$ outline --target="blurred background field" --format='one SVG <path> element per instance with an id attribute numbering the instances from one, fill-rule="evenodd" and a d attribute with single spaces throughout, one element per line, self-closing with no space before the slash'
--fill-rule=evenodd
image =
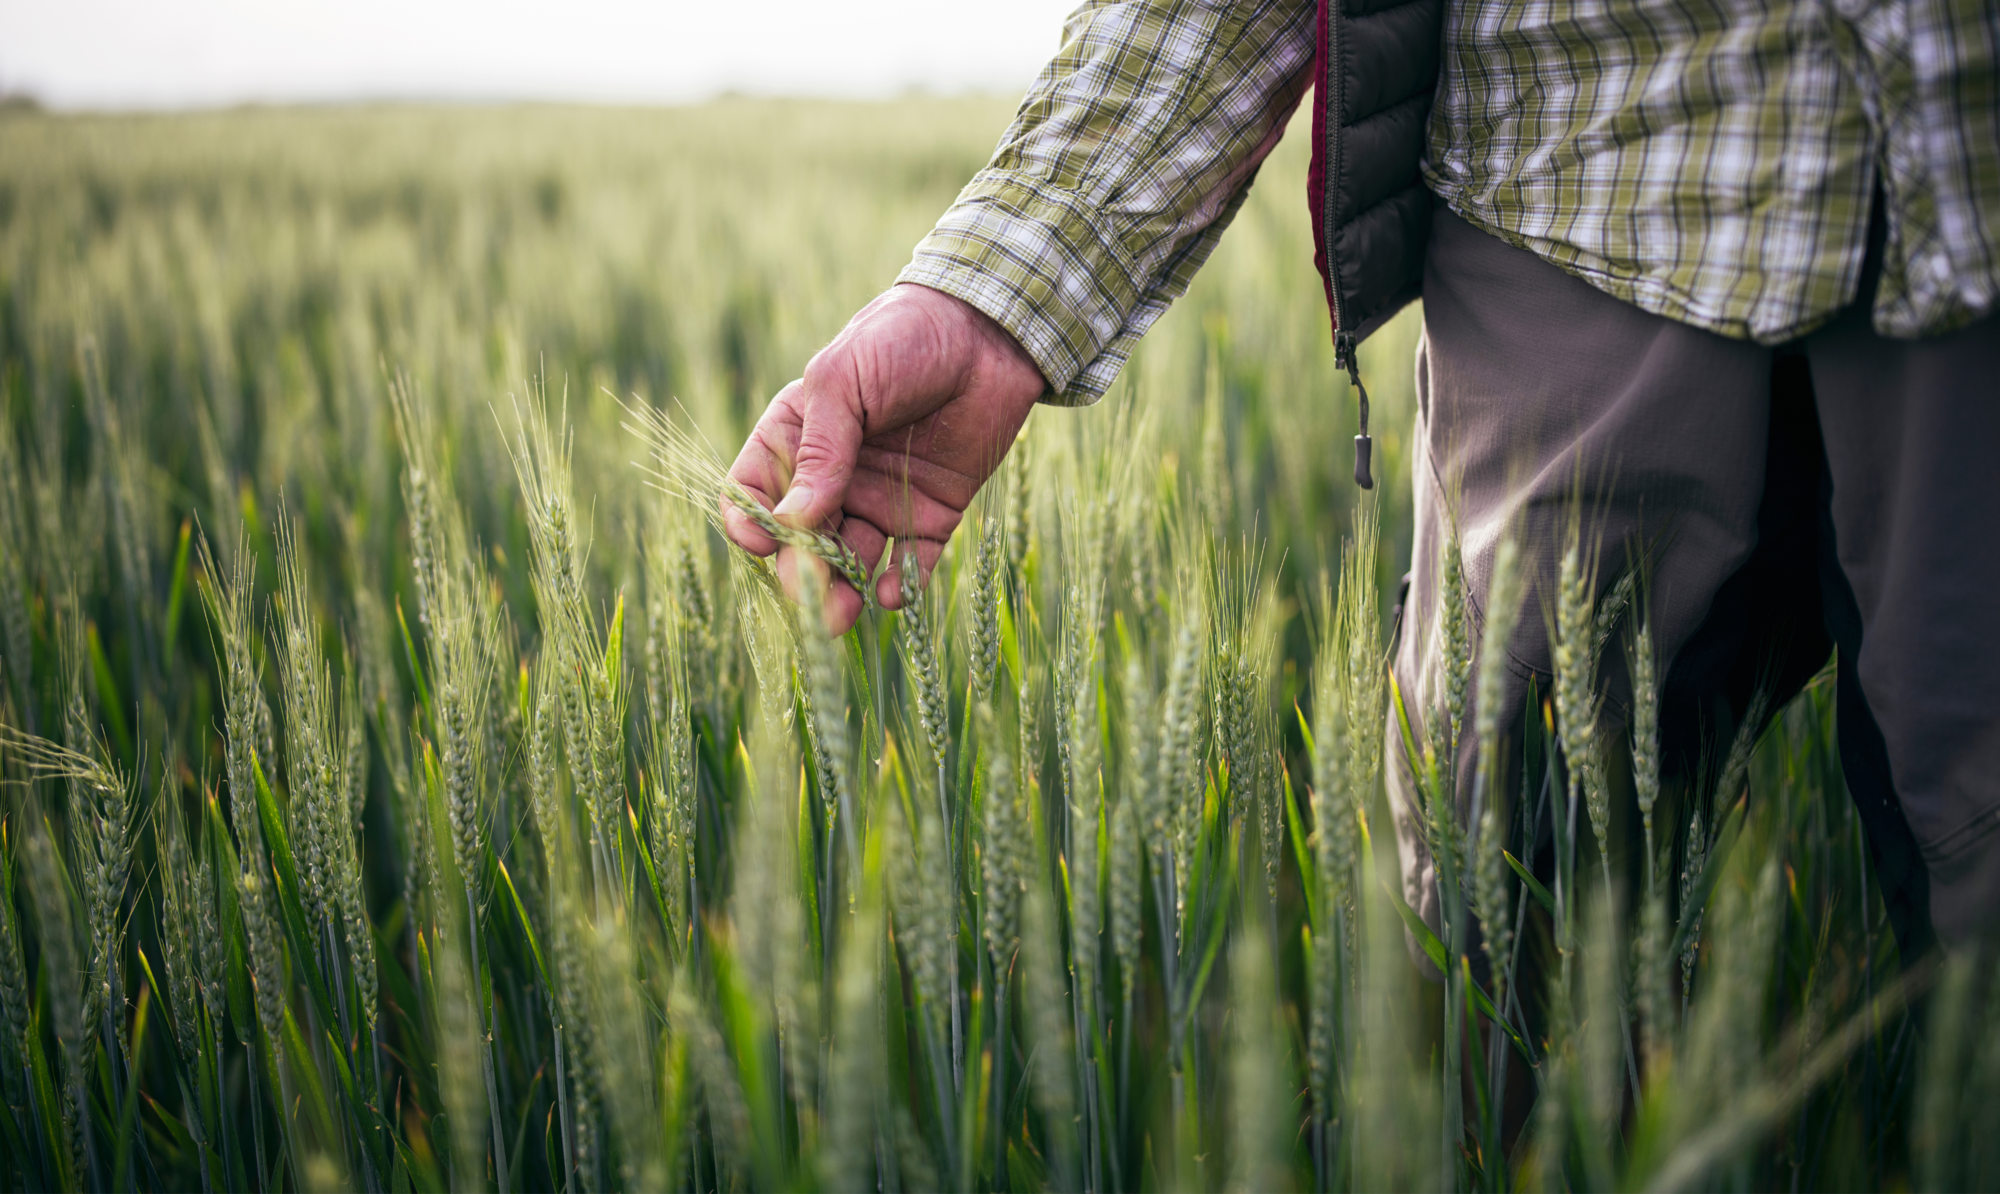
<path id="1" fill-rule="evenodd" d="M 0 123 L 7 355 L 28 393 L 75 382 L 78 337 L 94 337 L 109 392 L 137 398 L 131 414 L 160 474 L 214 480 L 214 465 L 271 499 L 287 485 L 335 482 L 358 514 L 394 509 L 395 473 L 385 385 L 398 372 L 435 397 L 472 467 L 508 475 L 490 409 L 538 378 L 569 392 L 586 497 L 602 503 L 609 529 L 638 494 L 613 395 L 685 403 L 719 447 L 733 445 L 778 387 L 907 261 L 910 249 L 989 153 L 1012 108 L 1003 100 L 917 99 L 901 102 L 728 101 L 685 109 L 371 107 L 150 116 L 15 117 Z M 1303 196 L 1305 145 L 1297 136 L 1281 144 L 1215 259 L 1144 345 L 1128 383 L 1177 439 L 1200 408 L 1210 341 L 1218 341 L 1240 497 L 1310 576 L 1353 495 L 1337 466 L 1354 419 L 1344 384 L 1331 366 Z M 1390 464 L 1382 492 L 1395 500 L 1416 313 L 1368 344 Z M 491 488 L 473 481 L 467 493 L 481 538 L 509 543 Z M 233 513 L 202 485 L 184 494 L 203 515 Z M 221 460 L 206 460 L 196 433 L 206 412 Z"/>
<path id="2" fill-rule="evenodd" d="M 651 455 L 628 404 L 695 428 L 726 460 L 771 395 L 881 287 L 993 146 L 1009 102 L 918 97 L 889 103 L 733 99 L 673 109 L 370 106 L 119 116 L 0 115 L 0 513 L 7 779 L 6 1182 L 13 1187 L 951 1188 L 1610 1187 L 1848 1188 L 1988 1179 L 2000 1059 L 1981 976 L 1961 965 L 1929 1034 L 1912 1015 L 1830 740 L 1831 685 L 1817 683 L 1777 718 L 1753 760 L 1685 798 L 1708 822 L 1664 827 L 1663 921 L 1688 964 L 1575 892 L 1553 905 L 1503 871 L 1537 990 L 1504 994 L 1463 928 L 1436 943 L 1461 980 L 1420 981 L 1372 855 L 1331 859 L 1314 824 L 1337 808 L 1380 845 L 1391 833 L 1376 775 L 1310 735 L 1332 658 L 1312 614 L 1347 542 L 1363 565 L 1338 599 L 1379 647 L 1408 554 L 1413 309 L 1361 349 L 1375 411 L 1380 557 L 1353 539 L 1352 399 L 1333 367 L 1304 201 L 1305 138 L 1282 143 L 1213 259 L 1099 409 L 1037 411 L 1024 439 L 1032 471 L 997 486 L 976 513 L 1008 528 L 998 590 L 963 534 L 920 622 L 885 614 L 821 657 L 688 507 L 647 486 Z M 1556 774 L 1553 726 L 1501 831 L 1535 864 L 1536 782 Z M 979 690 L 981 633 L 1008 640 L 991 699 Z M 1006 782 L 1025 794 L 1012 839 L 987 806 Z M 1016 918 L 993 937 L 997 881 L 1020 885 Z M 179 859 L 204 861 L 192 895 L 170 895 Z M 1120 818 L 1170 796 L 1159 831 Z M 252 745 L 269 788 L 262 809 L 243 768 Z M 221 609 L 234 591 L 252 603 L 233 633 Z M 1574 874 L 1597 866 L 1589 841 L 1569 846 Z M 279 909 L 260 956 L 256 902 Z M 1703 869 L 1720 827 L 1737 849 Z"/>

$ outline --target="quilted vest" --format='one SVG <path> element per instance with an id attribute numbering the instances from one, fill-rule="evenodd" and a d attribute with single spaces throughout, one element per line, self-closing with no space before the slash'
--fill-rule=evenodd
<path id="1" fill-rule="evenodd" d="M 1316 258 L 1331 316 L 1337 364 L 1347 371 L 1360 400 L 1355 479 L 1362 488 L 1372 488 L 1367 399 L 1354 357 L 1356 344 L 1419 296 L 1432 199 L 1419 174 L 1426 127 L 1439 70 L 1443 0 L 1319 0 L 1312 157 L 1307 189 L 1314 220 Z"/>

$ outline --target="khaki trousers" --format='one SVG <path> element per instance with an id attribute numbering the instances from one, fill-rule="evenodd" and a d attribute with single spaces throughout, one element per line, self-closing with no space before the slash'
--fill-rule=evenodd
<path id="1" fill-rule="evenodd" d="M 1771 688 L 1773 713 L 1836 654 L 1839 754 L 1894 929 L 1907 959 L 1940 938 L 1949 945 L 2000 931 L 2000 314 L 1931 340 L 1897 341 L 1875 335 L 1868 317 L 1882 232 L 1878 221 L 1856 303 L 1819 331 L 1777 349 L 1723 337 L 1638 310 L 1437 207 L 1424 280 L 1425 326 L 1417 363 L 1418 422 L 1413 570 L 1392 661 L 1412 719 L 1419 722 L 1438 691 L 1437 559 L 1452 482 L 1476 645 L 1497 542 L 1510 531 L 1524 550 L 1526 601 L 1509 649 L 1512 666 L 1502 725 L 1518 769 L 1527 685 L 1549 692 L 1550 654 L 1546 621 L 1570 512 L 1581 501 L 1587 538 L 1600 543 L 1599 594 L 1642 557 L 1662 674 L 1662 760 L 1669 787 L 1710 777 L 1760 684 Z M 1440 910 L 1431 862 L 1411 819 L 1410 779 L 1392 712 L 1387 757 L 1406 899 L 1434 925 Z M 1631 698 L 1619 633 L 1604 649 L 1605 732 L 1620 742 Z M 1613 864 L 1643 874 L 1633 811 L 1614 808 Z M 1468 708 L 1458 764 L 1460 818 L 1469 810 L 1474 751 Z M 1579 858 L 1596 850 L 1579 811 Z M 1523 791 L 1517 769 L 1505 791 Z"/>

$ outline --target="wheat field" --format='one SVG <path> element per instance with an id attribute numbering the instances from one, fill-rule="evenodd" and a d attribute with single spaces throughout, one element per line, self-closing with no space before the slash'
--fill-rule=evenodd
<path id="1" fill-rule="evenodd" d="M 1570 650 L 1516 745 L 1461 709 L 1490 666 L 1465 646 L 1438 692 L 1398 692 L 1383 665 L 1409 542 L 1412 310 L 1361 350 L 1376 408 L 1378 494 L 1361 503 L 1345 475 L 1355 412 L 1328 348 L 1305 207 L 1303 139 L 1280 146 L 1212 262 L 1096 409 L 1038 411 L 922 595 L 834 640 L 714 530 L 718 472 L 766 401 L 894 272 L 998 136 L 1007 101 L 916 97 L 883 105 L 731 100 L 686 109 L 341 108 L 144 116 L 0 115 L 0 1139 L 0 1179 L 9 1189 L 723 1190 L 1972 1188 L 2000 1181 L 2000 1005 L 1979 962 L 1899 960 L 1839 774 L 1830 672 L 1688 782 L 1663 777 L 1644 713 L 1594 734 L 1596 662 L 1609 651 L 1658 673 L 1638 601 L 1575 540 L 1552 587 L 1505 565 L 1489 594 L 1450 590 L 1445 616 L 1548 617 Z M 1401 750 L 1415 773 L 1446 915 L 1427 927 L 1403 903 L 1382 773 Z M 1646 812 L 1652 866 L 1614 877 L 1599 814 L 1629 798 Z M 1469 825 L 1445 813 L 1454 734 L 1478 736 L 1480 808 Z"/>

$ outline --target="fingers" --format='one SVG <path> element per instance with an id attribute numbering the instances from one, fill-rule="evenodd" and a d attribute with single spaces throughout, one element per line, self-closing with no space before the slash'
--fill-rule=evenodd
<path id="1" fill-rule="evenodd" d="M 789 484 L 773 511 L 779 519 L 802 528 L 816 528 L 832 519 L 844 502 L 864 434 L 864 416 L 860 383 L 847 353 L 822 353 L 808 366 L 806 378 L 798 385 L 800 418 Z"/>
<path id="2" fill-rule="evenodd" d="M 854 625 L 865 607 L 861 595 L 843 579 L 834 574 L 820 561 L 809 559 L 797 548 L 785 547 L 778 550 L 775 566 L 781 584 L 788 598 L 796 602 L 801 600 L 800 584 L 818 584 L 821 588 L 819 605 L 825 630 L 831 637 L 843 634 Z"/>
<path id="3" fill-rule="evenodd" d="M 821 353 L 808 368 L 806 378 L 789 384 L 774 397 L 728 473 L 783 522 L 805 530 L 831 526 L 843 504 L 865 431 L 860 382 L 847 353 Z M 768 555 L 778 545 L 749 519 L 724 504 L 724 525 L 731 539 L 755 554 Z"/>
<path id="4" fill-rule="evenodd" d="M 774 396 L 727 473 L 767 510 L 777 505 L 792 479 L 793 465 L 803 428 L 803 383 L 795 380 Z M 718 497 L 726 535 L 736 544 L 757 556 L 768 556 L 778 548 L 776 542 L 724 497 Z"/>
<path id="5" fill-rule="evenodd" d="M 863 517 L 850 515 L 844 524 L 842 536 L 872 574 L 881 566 L 883 553 L 890 545 L 891 537 L 881 524 Z M 892 610 L 901 608 L 900 576 L 892 564 L 876 582 L 875 601 L 881 608 Z M 901 541 L 897 541 L 896 552 L 899 557 L 902 550 Z"/>
<path id="6" fill-rule="evenodd" d="M 855 553 L 865 567 L 872 573 L 878 566 L 889 537 L 882 525 L 866 518 L 850 515 L 843 523 L 842 538 Z"/>
<path id="7" fill-rule="evenodd" d="M 918 583 L 920 588 L 926 584 L 945 547 L 944 540 L 920 539 L 898 540 L 895 546 L 895 559 L 876 581 L 876 595 L 878 603 L 886 609 L 898 609 L 902 608 L 901 583 L 906 553 L 914 553 L 918 567 Z"/>
<path id="8" fill-rule="evenodd" d="M 749 517 L 725 500 L 721 504 L 724 531 L 728 538 L 738 546 L 756 556 L 765 557 L 777 550 L 778 544 L 761 530 Z"/>
<path id="9" fill-rule="evenodd" d="M 884 568 L 881 564 L 883 553 L 891 544 L 891 537 L 877 524 L 849 513 L 844 519 L 840 535 L 872 575 L 881 566 L 882 572 L 875 582 L 875 601 L 882 609 L 895 610 L 902 608 L 901 580 L 905 553 L 915 552 L 920 585 L 926 584 L 945 548 L 945 538 L 907 537 L 893 540 L 894 557 Z M 787 594 L 796 601 L 801 595 L 798 588 L 802 578 L 817 578 L 823 586 L 821 600 L 830 633 L 844 633 L 858 618 L 865 607 L 860 593 L 818 561 L 803 560 L 797 548 L 780 548 L 777 558 L 778 574 Z"/>
<path id="10" fill-rule="evenodd" d="M 920 586 L 927 582 L 946 545 L 948 534 L 940 537 L 907 536 L 895 538 L 893 542 L 894 555 L 875 582 L 875 602 L 884 609 L 894 610 L 902 608 L 901 583 L 903 556 L 913 550 L 917 556 Z M 848 512 L 841 535 L 872 574 L 881 564 L 883 552 L 890 545 L 891 537 L 878 523 Z M 835 588 L 847 588 L 837 583 Z"/>

